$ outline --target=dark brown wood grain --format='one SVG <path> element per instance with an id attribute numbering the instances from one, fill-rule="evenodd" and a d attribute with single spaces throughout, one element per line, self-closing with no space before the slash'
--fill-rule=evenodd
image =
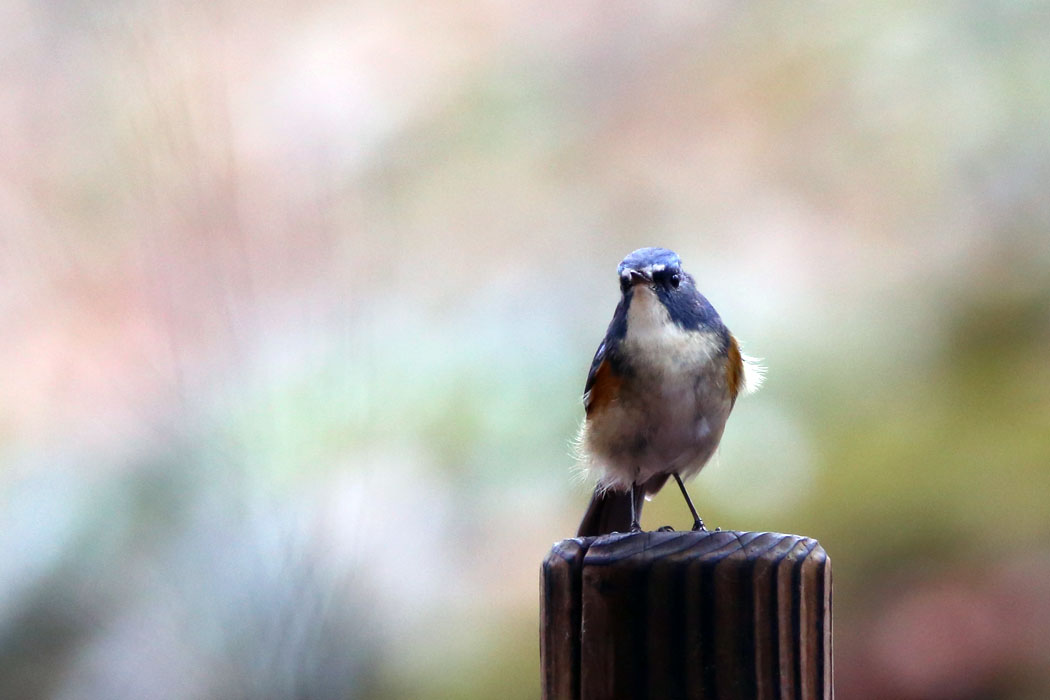
<path id="1" fill-rule="evenodd" d="M 579 698 L 580 637 L 577 631 L 581 626 L 580 593 L 581 580 L 580 575 L 589 541 L 596 538 L 576 538 L 562 541 L 554 546 L 542 565 L 541 574 L 541 657 L 543 661 L 543 696 L 547 698 Z"/>
<path id="2" fill-rule="evenodd" d="M 541 579 L 541 658 L 544 698 L 551 700 L 591 700 L 687 698 L 708 700 L 773 699 L 807 700 L 833 697 L 831 643 L 831 566 L 817 541 L 791 534 L 721 531 L 717 532 L 646 532 L 571 539 L 556 544 L 542 566 Z"/>

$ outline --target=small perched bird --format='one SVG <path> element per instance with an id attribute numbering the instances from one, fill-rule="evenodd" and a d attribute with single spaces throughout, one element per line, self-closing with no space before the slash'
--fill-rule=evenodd
<path id="1" fill-rule="evenodd" d="M 737 396 L 758 389 L 764 372 L 755 360 L 744 355 L 738 343 L 708 300 L 698 291 L 694 279 L 682 269 L 678 254 L 663 248 L 648 247 L 631 252 L 618 266 L 621 297 L 605 336 L 594 357 L 584 390 L 585 419 L 577 441 L 581 466 L 598 474 L 597 485 L 577 535 L 598 535 L 616 531 L 640 531 L 639 518 L 644 497 L 657 492 L 673 475 L 694 518 L 694 530 L 705 530 L 682 481 L 698 473 L 717 448 Z"/>

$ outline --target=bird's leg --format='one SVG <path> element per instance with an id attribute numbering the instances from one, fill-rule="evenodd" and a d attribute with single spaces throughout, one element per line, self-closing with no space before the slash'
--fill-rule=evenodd
<path id="1" fill-rule="evenodd" d="M 632 482 L 629 495 L 630 497 L 630 503 L 631 523 L 630 530 L 632 533 L 641 531 L 636 505 L 636 501 L 635 494 L 636 484 Z"/>
<path id="2" fill-rule="evenodd" d="M 697 512 L 687 492 L 682 480 L 677 472 L 672 472 L 672 473 L 684 497 L 688 507 L 694 519 L 693 531 L 706 531 L 703 521 Z"/>

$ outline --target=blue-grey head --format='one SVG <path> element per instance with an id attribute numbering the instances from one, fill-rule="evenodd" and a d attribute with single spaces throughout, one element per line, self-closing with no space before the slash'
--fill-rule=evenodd
<path id="1" fill-rule="evenodd" d="M 679 256 L 671 250 L 657 247 L 648 247 L 636 250 L 624 258 L 618 267 L 618 272 L 624 307 L 628 306 L 637 287 L 643 285 L 654 294 L 667 309 L 671 320 L 681 327 L 691 330 L 703 327 L 713 327 L 721 332 L 725 329 L 718 314 L 708 301 L 697 289 L 693 278 L 683 270 Z"/>
<path id="2" fill-rule="evenodd" d="M 626 295 L 632 287 L 641 283 L 657 289 L 669 290 L 678 289 L 684 276 L 679 256 L 671 250 L 655 247 L 648 247 L 636 250 L 624 258 L 618 267 L 621 289 Z"/>

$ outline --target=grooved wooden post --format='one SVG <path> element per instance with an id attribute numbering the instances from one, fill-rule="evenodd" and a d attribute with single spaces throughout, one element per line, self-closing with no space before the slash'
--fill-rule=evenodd
<path id="1" fill-rule="evenodd" d="M 547 700 L 630 700 L 686 698 L 707 700 L 832 699 L 831 562 L 816 540 L 795 535 L 728 531 L 710 532 L 644 532 L 571 539 L 555 544 L 541 570 L 541 656 L 543 697 Z"/>

